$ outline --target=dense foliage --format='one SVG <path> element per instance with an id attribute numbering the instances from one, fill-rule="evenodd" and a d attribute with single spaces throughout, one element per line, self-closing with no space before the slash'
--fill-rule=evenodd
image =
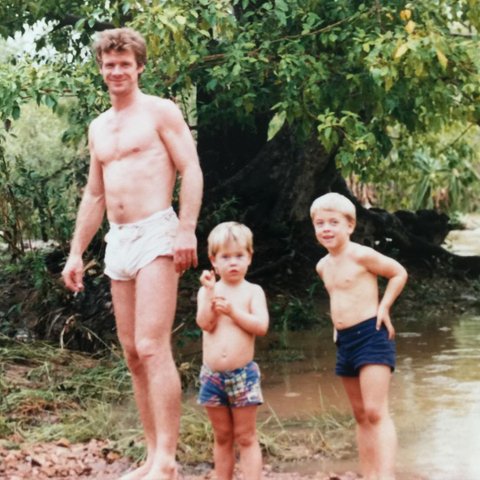
<path id="1" fill-rule="evenodd" d="M 188 121 L 196 133 L 207 186 L 205 207 L 201 221 L 213 222 L 255 209 L 272 222 L 278 222 L 274 232 L 289 240 L 291 220 L 308 214 L 305 206 L 318 191 L 315 181 L 327 175 L 324 165 L 340 169 L 344 176 L 373 188 L 382 206 L 456 208 L 478 196 L 478 146 L 480 114 L 480 56 L 478 46 L 480 6 L 476 0 L 427 0 L 419 2 L 364 0 L 128 0 L 79 2 L 6 0 L 0 4 L 0 36 L 4 37 L 0 68 L 0 117 L 5 128 L 0 131 L 0 232 L 12 255 L 23 256 L 25 239 L 53 240 L 66 250 L 89 159 L 85 147 L 86 125 L 108 105 L 108 98 L 89 50 L 94 32 L 110 27 L 128 25 L 140 30 L 147 38 L 149 53 L 148 69 L 142 76 L 142 88 L 148 92 L 174 98 L 182 105 Z M 39 126 L 22 134 L 18 120 L 33 119 L 32 103 L 48 107 L 65 122 L 62 132 L 50 125 L 42 127 L 68 145 L 45 151 Z M 13 135 L 30 136 L 30 147 L 14 148 Z M 296 205 L 297 215 L 279 213 L 294 198 L 305 197 Z M 298 163 L 314 138 L 315 144 L 306 163 Z M 252 184 L 250 191 L 238 192 L 238 183 Z M 28 45 L 30 37 L 34 48 L 19 50 L 17 44 Z M 289 150 L 283 142 L 286 135 L 294 139 Z M 266 195 L 285 194 L 269 203 Z M 231 185 L 230 192 L 216 188 Z M 268 210 L 277 212 L 271 219 Z M 234 143 L 232 132 L 239 134 Z"/>
<path id="2" fill-rule="evenodd" d="M 480 7 L 476 1 L 428 1 L 408 4 L 402 1 L 284 0 L 261 1 L 243 0 L 134 2 L 124 0 L 113 2 L 30 2 L 6 1 L 0 8 L 0 34 L 10 37 L 42 22 L 36 39 L 37 55 L 31 56 L 11 55 L 0 69 L 0 114 L 7 127 L 20 116 L 21 108 L 32 100 L 56 110 L 64 98 L 75 98 L 64 140 L 83 141 L 88 121 L 107 105 L 107 99 L 87 48 L 95 30 L 128 24 L 142 31 L 148 40 L 150 57 L 149 68 L 142 80 L 144 89 L 157 94 L 175 97 L 182 103 L 192 124 L 197 120 L 200 125 L 230 124 L 255 129 L 259 117 L 268 119 L 268 139 L 272 138 L 285 126 L 293 130 L 298 139 L 307 138 L 316 131 L 323 148 L 332 155 L 345 174 L 354 173 L 361 181 L 377 183 L 407 175 L 416 186 L 418 205 L 431 205 L 440 189 L 447 189 L 455 201 L 475 179 L 472 149 L 457 132 L 476 127 L 480 121 L 478 32 Z M 195 110 L 191 109 L 195 91 L 199 92 Z M 449 142 L 438 141 L 443 137 L 452 138 Z"/>

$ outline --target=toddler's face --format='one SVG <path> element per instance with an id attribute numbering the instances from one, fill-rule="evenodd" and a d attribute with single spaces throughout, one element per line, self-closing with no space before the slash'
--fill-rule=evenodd
<path id="1" fill-rule="evenodd" d="M 320 210 L 313 216 L 313 223 L 316 237 L 320 244 L 329 250 L 333 249 L 344 244 L 349 238 L 354 229 L 354 224 L 343 214 L 339 212 L 330 210 Z"/>
<path id="2" fill-rule="evenodd" d="M 245 246 L 233 241 L 229 241 L 226 245 L 222 246 L 214 256 L 210 258 L 213 266 L 217 274 L 225 281 L 229 283 L 235 283 L 241 281 L 245 276 L 251 263 L 252 258 Z"/>

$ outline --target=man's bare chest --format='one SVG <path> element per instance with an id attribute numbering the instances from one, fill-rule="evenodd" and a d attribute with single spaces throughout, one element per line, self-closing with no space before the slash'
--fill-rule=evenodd
<path id="1" fill-rule="evenodd" d="M 162 144 L 159 135 L 152 124 L 140 119 L 136 121 L 134 119 L 121 122 L 111 122 L 96 132 L 94 140 L 94 152 L 96 156 L 101 163 L 107 163 L 111 161 L 123 159 L 138 155 L 156 148 L 161 148 Z"/>

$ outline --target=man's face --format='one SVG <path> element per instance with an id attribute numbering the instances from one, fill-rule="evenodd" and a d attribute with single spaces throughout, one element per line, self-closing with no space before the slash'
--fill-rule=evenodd
<path id="1" fill-rule="evenodd" d="M 102 57 L 102 62 L 100 71 L 107 86 L 111 94 L 119 95 L 130 92 L 137 87 L 139 75 L 144 71 L 144 65 L 138 65 L 136 61 L 134 53 L 131 50 L 103 52 Z"/>

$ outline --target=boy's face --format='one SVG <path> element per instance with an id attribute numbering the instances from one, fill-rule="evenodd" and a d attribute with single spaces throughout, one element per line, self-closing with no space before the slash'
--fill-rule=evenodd
<path id="1" fill-rule="evenodd" d="M 348 242 L 354 229 L 354 223 L 343 214 L 339 212 L 330 210 L 320 210 L 313 216 L 313 223 L 316 237 L 320 244 L 330 251 L 338 249 Z"/>
<path id="2" fill-rule="evenodd" d="M 210 260 L 214 268 L 216 273 L 220 276 L 223 281 L 230 283 L 236 283 L 243 280 L 251 263 L 252 258 L 251 255 L 244 246 L 234 241 L 229 241 L 226 245 L 222 246 L 214 256 L 210 257 Z"/>

